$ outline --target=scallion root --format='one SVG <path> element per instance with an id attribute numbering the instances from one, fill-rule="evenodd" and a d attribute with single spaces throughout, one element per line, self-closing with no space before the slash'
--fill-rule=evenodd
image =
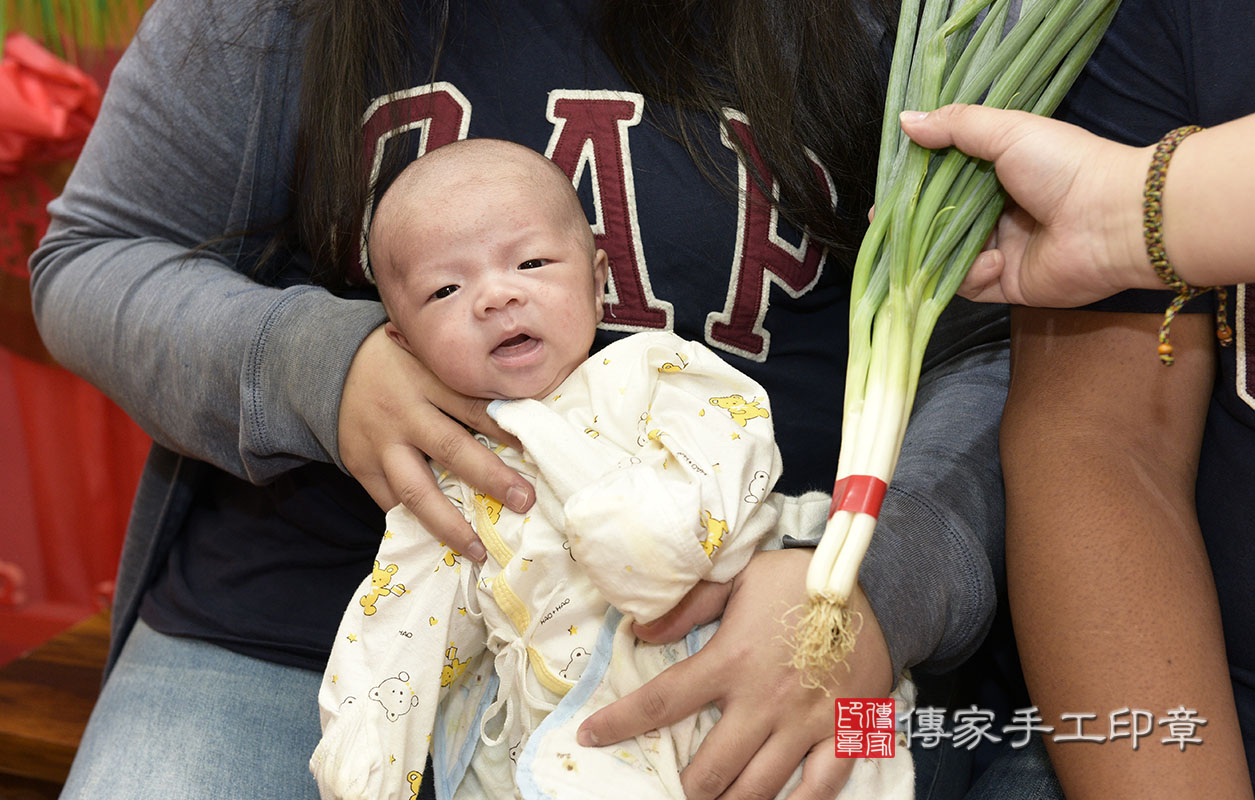
<path id="1" fill-rule="evenodd" d="M 817 596 L 811 598 L 795 628 L 791 665 L 802 673 L 803 685 L 809 688 L 820 687 L 826 690 L 832 672 L 836 666 L 845 664 L 846 657 L 853 649 L 856 637 L 862 625 L 862 615 L 851 610 L 847 603 L 839 603 L 827 597 Z"/>

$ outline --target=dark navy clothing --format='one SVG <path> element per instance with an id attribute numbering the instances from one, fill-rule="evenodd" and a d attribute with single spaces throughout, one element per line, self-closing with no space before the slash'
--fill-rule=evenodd
<path id="1" fill-rule="evenodd" d="M 631 92 L 589 35 L 588 3 L 456 3 L 435 80 L 419 67 L 413 86 L 385 87 L 362 118 L 367 161 L 374 164 L 384 148 L 404 148 L 407 158 L 461 137 L 491 137 L 515 140 L 551 157 L 573 178 L 601 248 L 608 250 L 611 274 L 605 316 L 595 347 L 635 330 L 666 329 L 706 344 L 771 391 L 776 435 L 786 468 L 776 490 L 791 494 L 832 486 L 840 440 L 848 307 L 848 264 L 842 264 L 783 221 L 776 220 L 741 171 L 741 187 L 712 185 L 682 146 L 656 128 L 646 99 Z M 251 656 L 321 670 L 343 606 L 372 562 L 384 517 L 354 481 L 329 465 L 311 464 L 283 473 L 272 483 L 258 487 L 217 472 L 197 485 L 187 520 L 141 609 L 144 620 L 160 632 L 201 637 Z M 926 369 L 1005 335 L 1005 311 L 960 303 L 964 317 L 959 323 L 944 322 Z M 985 596 L 996 569 L 958 558 L 964 597 Z M 954 606 L 933 613 L 951 615 L 971 648 L 989 617 Z M 957 477 L 946 513 L 968 514 L 972 500 L 997 482 L 964 486 Z M 707 133 L 727 175 L 738 176 L 736 158 L 712 123 Z M 415 64 L 430 64 L 428 23 L 415 14 Z M 981 499 L 980 518 L 999 515 L 1000 497 Z M 734 132 L 752 143 L 752 127 L 732 111 Z M 979 523 L 981 537 L 1000 539 L 1001 522 Z M 922 524 L 947 537 L 930 507 Z M 973 465 L 996 481 L 996 462 Z M 906 624 L 917 626 L 920 614 L 903 609 Z M 996 409 L 973 405 L 967 412 L 988 416 Z M 1000 387 L 989 385 L 991 402 L 1000 402 Z M 748 203 L 737 204 L 737 189 L 750 192 Z M 843 186 L 833 186 L 834 202 L 843 203 Z M 949 389 L 956 411 L 965 400 Z M 916 644 L 926 655 L 935 642 Z M 908 651 L 894 647 L 900 665 Z"/>
<path id="2" fill-rule="evenodd" d="M 1109 138 L 1140 146 L 1151 144 L 1172 129 L 1186 124 L 1215 125 L 1255 112 L 1255 59 L 1250 51 L 1255 38 L 1255 5 L 1247 1 L 1202 3 L 1185 0 L 1124 0 L 1105 41 L 1059 114 Z M 1233 348 L 1217 348 L 1217 373 L 1204 433 L 1196 491 L 1197 513 L 1215 577 L 1224 626 L 1227 652 L 1249 765 L 1255 764 L 1255 360 L 1255 295 L 1247 286 L 1229 287 L 1229 321 L 1236 337 Z M 1096 306 L 1101 309 L 1162 313 L 1172 296 L 1167 292 L 1129 292 Z M 1189 310 L 1204 312 L 1214 309 L 1214 295 L 1208 294 L 1192 303 Z"/>
<path id="3" fill-rule="evenodd" d="M 744 221 L 732 186 L 712 186 L 681 145 L 658 131 L 641 96 L 631 93 L 603 53 L 587 35 L 586 3 L 510 3 L 455 3 L 446 44 L 434 83 L 419 69 L 415 86 L 387 87 L 363 123 L 368 154 L 399 146 L 414 156 L 457 137 L 506 138 L 551 156 L 573 175 L 599 243 L 611 256 L 611 283 L 604 323 L 594 346 L 636 330 L 667 329 L 707 344 L 772 391 L 776 432 L 786 469 L 778 489 L 790 493 L 831 487 L 840 438 L 842 378 L 845 366 L 848 287 L 843 268 L 785 223 L 772 230 L 766 211 Z M 144 603 L 144 619 L 158 631 L 201 636 L 246 653 L 321 670 L 343 606 L 372 561 L 384 519 L 355 481 L 328 465 L 314 464 L 288 472 L 270 485 L 255 487 L 221 475 L 199 487 L 187 528 L 172 549 L 168 567 Z M 415 30 L 416 64 L 429 64 L 426 30 Z M 726 156 L 722 168 L 737 175 L 734 153 L 720 145 L 712 124 L 710 136 Z"/>

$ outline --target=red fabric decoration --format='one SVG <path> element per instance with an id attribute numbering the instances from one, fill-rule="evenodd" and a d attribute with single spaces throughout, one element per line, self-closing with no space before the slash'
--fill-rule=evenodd
<path id="1" fill-rule="evenodd" d="M 100 107 L 99 83 L 50 54 L 25 35 L 13 34 L 5 40 L 4 58 L 0 61 L 0 498 L 0 664 L 108 604 L 131 501 L 150 439 L 116 406 L 89 384 L 56 365 L 41 344 L 32 318 L 27 259 L 48 226 L 45 205 L 60 192 Z M 103 53 L 99 55 L 104 80 L 114 59 Z"/>
<path id="2" fill-rule="evenodd" d="M 96 81 L 77 68 L 58 59 L 28 36 L 16 32 L 5 39 L 3 57 L 0 61 L 0 174 L 13 175 L 24 165 L 62 160 L 76 156 L 99 112 L 101 91 Z"/>

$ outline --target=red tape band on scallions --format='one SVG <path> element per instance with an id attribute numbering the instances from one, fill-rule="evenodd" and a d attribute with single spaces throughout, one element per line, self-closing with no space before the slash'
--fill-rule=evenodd
<path id="1" fill-rule="evenodd" d="M 836 481 L 833 492 L 833 497 L 829 512 L 829 517 L 841 510 L 868 514 L 877 518 L 887 489 L 886 483 L 875 476 L 865 475 L 850 475 Z"/>

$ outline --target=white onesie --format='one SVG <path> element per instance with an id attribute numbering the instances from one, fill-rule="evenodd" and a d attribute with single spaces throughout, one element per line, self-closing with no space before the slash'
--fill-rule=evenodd
<path id="1" fill-rule="evenodd" d="M 728 582 L 773 535 L 781 513 L 821 520 L 829 499 L 817 493 L 799 503 L 770 493 L 781 471 L 766 392 L 701 345 L 662 332 L 637 334 L 617 341 L 587 360 L 547 399 L 492 403 L 489 413 L 524 444 L 524 453 L 482 440 L 536 485 L 537 503 L 527 515 L 516 514 L 433 465 L 440 487 L 475 527 L 490 556 L 481 567 L 434 539 L 402 505 L 391 510 L 372 575 L 364 580 L 342 620 L 319 694 L 323 737 L 309 764 L 324 798 L 415 798 L 429 752 L 437 797 L 683 797 L 678 776 L 719 714 L 712 708 L 662 730 L 610 748 L 581 748 L 574 733 L 582 720 L 695 650 L 713 633 L 713 624 L 672 645 L 646 645 L 631 636 L 631 621 L 649 622 L 667 612 L 700 580 Z M 899 760 L 911 779 L 909 756 Z M 784 530 L 807 524 L 794 518 Z"/>

